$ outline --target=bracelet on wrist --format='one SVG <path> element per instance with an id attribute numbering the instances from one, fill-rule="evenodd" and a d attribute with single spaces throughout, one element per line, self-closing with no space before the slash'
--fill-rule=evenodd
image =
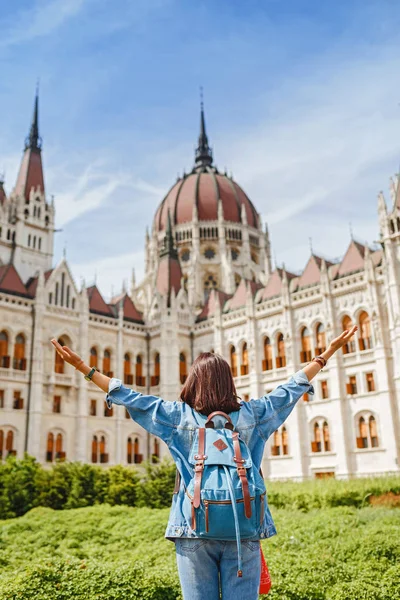
<path id="1" fill-rule="evenodd" d="M 84 379 L 88 381 L 91 381 L 94 374 L 94 373 L 99 370 L 95 367 L 92 367 L 90 371 L 87 375 L 84 376 Z"/>
<path id="2" fill-rule="evenodd" d="M 324 357 L 320 356 L 319 356 L 312 358 L 312 362 L 317 362 L 321 368 L 322 371 L 325 366 L 326 366 L 327 362 L 327 361 Z"/>

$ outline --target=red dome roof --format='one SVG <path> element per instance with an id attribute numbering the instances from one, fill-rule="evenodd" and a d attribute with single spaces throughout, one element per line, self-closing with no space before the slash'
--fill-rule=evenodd
<path id="1" fill-rule="evenodd" d="M 239 223 L 241 222 L 241 216 L 242 204 L 245 208 L 248 223 L 251 227 L 258 228 L 258 215 L 252 203 L 240 186 L 227 175 L 219 173 L 215 167 L 207 166 L 200 170 L 196 169 L 189 174 L 178 180 L 168 193 L 160 205 L 155 216 L 154 225 L 157 232 L 166 229 L 168 211 L 170 211 L 173 223 L 180 224 L 192 221 L 194 204 L 196 205 L 199 221 L 218 220 L 218 199 L 220 198 L 222 202 L 224 220 Z"/>

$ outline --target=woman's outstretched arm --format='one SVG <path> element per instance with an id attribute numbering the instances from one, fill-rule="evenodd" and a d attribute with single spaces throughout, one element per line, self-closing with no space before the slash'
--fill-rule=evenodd
<path id="1" fill-rule="evenodd" d="M 146 430 L 162 439 L 169 445 L 172 440 L 173 434 L 180 420 L 182 402 L 165 401 L 159 397 L 142 394 L 124 386 L 119 379 L 108 377 L 95 370 L 91 381 L 107 394 L 106 402 L 109 409 L 114 404 L 124 406 L 131 418 Z M 85 375 L 91 371 L 91 367 L 85 364 L 82 358 L 66 346 L 62 346 L 53 338 L 52 343 L 58 353 L 63 359 Z"/>
<path id="2" fill-rule="evenodd" d="M 346 330 L 342 332 L 342 334 L 333 340 L 331 342 L 327 350 L 320 355 L 322 357 L 327 361 L 332 357 L 335 352 L 349 342 L 356 332 L 358 328 L 357 326 L 353 326 L 350 330 Z M 302 370 L 307 377 L 308 381 L 312 380 L 322 368 L 316 361 L 312 361 L 303 368 Z"/>
<path id="3" fill-rule="evenodd" d="M 314 394 L 314 389 L 310 382 L 315 377 L 322 367 L 318 362 L 312 361 L 291 377 L 289 381 L 276 387 L 272 392 L 257 400 L 251 400 L 250 403 L 253 409 L 258 430 L 262 438 L 267 440 L 274 431 L 280 427 L 290 414 L 300 398 L 305 393 Z M 331 342 L 328 348 L 321 356 L 327 360 L 338 350 L 348 342 L 357 331 L 357 326 L 353 326 L 351 330 L 345 331 Z"/>

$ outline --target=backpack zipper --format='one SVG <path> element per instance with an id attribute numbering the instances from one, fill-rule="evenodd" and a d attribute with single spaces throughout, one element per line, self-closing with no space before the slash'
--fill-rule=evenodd
<path id="1" fill-rule="evenodd" d="M 205 507 L 205 520 L 206 532 L 209 532 L 209 504 L 232 504 L 231 500 L 223 500 L 219 501 L 213 500 L 202 500 Z M 264 514 L 264 499 L 266 492 L 260 495 L 261 508 L 260 513 L 260 522 L 262 525 Z M 193 495 L 192 497 L 186 489 L 186 494 L 189 498 L 193 505 Z M 244 502 L 244 499 L 237 499 L 236 503 Z M 255 500 L 255 496 L 251 497 L 250 496 L 250 500 Z"/>
<path id="2" fill-rule="evenodd" d="M 232 504 L 231 500 L 223 500 L 219 501 L 215 500 L 202 500 L 203 504 Z M 260 495 L 261 501 L 263 505 L 264 502 L 264 497 L 266 493 L 265 491 L 264 493 Z M 193 495 L 192 497 L 186 489 L 186 493 L 190 500 L 193 501 Z M 244 502 L 244 499 L 238 499 L 237 498 L 236 503 L 240 503 Z M 252 496 L 251 495 L 250 500 L 254 500 L 256 496 Z"/>

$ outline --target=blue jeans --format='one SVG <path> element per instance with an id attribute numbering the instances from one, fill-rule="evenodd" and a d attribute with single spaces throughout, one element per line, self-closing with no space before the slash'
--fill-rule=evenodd
<path id="1" fill-rule="evenodd" d="M 237 577 L 237 548 L 236 541 L 225 541 L 195 538 L 175 538 L 178 571 L 184 600 L 234 600 L 258 600 L 261 569 L 260 542 L 242 540 L 242 568 L 243 574 L 242 578 Z"/>

